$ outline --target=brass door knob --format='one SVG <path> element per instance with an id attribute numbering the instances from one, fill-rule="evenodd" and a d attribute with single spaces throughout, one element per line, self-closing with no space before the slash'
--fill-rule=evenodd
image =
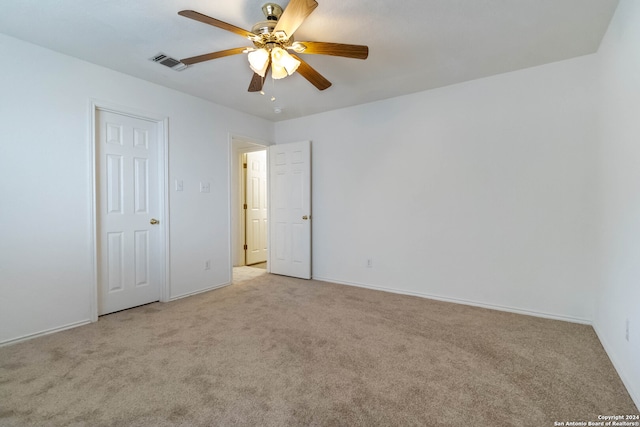
<path id="1" fill-rule="evenodd" d="M 150 224 L 153 225 L 159 224 L 159 220 L 158 220 L 154 218 L 153 217 L 150 221 Z"/>
<path id="2" fill-rule="evenodd" d="M 306 215 L 305 215 L 301 218 L 304 220 L 308 220 L 310 218 Z"/>

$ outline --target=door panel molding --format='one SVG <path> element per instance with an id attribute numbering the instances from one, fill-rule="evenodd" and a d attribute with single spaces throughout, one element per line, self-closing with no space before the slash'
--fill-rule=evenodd
<path id="1" fill-rule="evenodd" d="M 155 123 L 157 135 L 158 161 L 158 192 L 161 220 L 159 225 L 160 279 L 159 287 L 160 295 L 160 301 L 165 302 L 169 300 L 170 290 L 170 267 L 169 232 L 168 179 L 169 175 L 168 162 L 168 116 L 161 115 L 99 100 L 91 99 L 89 103 L 89 132 L 88 139 L 90 147 L 89 151 L 91 168 L 90 191 L 92 195 L 91 218 L 91 224 L 92 230 L 90 247 L 92 252 L 92 269 L 93 283 L 91 287 L 91 299 L 90 316 L 92 323 L 98 320 L 99 279 L 98 274 L 99 261 L 98 256 L 98 215 L 99 186 L 97 159 L 99 139 L 97 134 L 98 126 L 98 115 L 100 111 L 113 113 Z M 135 143 L 140 146 L 148 143 L 147 136 L 142 132 L 135 136 Z M 110 138 L 118 139 L 118 129 L 110 129 Z M 139 199 L 137 203 L 144 204 L 144 199 Z"/>

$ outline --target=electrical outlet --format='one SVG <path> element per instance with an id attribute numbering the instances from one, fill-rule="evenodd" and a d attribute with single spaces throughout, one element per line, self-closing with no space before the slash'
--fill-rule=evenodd
<path id="1" fill-rule="evenodd" d="M 625 337 L 626 341 L 629 341 L 629 336 L 630 322 L 628 318 L 626 319 L 625 332 Z"/>
<path id="2" fill-rule="evenodd" d="M 372 258 L 368 258 L 366 261 L 366 267 L 368 268 L 372 268 L 373 266 L 373 262 Z"/>
<path id="3" fill-rule="evenodd" d="M 206 260 L 205 263 L 204 269 L 206 270 L 210 270 L 211 268 L 211 260 Z"/>

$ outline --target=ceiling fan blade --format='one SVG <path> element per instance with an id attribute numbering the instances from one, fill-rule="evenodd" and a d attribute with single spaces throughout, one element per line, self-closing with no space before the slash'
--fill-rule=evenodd
<path id="1" fill-rule="evenodd" d="M 332 85 L 329 81 L 314 69 L 307 63 L 292 53 L 291 55 L 300 62 L 300 64 L 296 71 L 302 75 L 306 79 L 311 83 L 318 89 L 322 91 L 326 89 Z"/>
<path id="2" fill-rule="evenodd" d="M 264 83 L 264 77 L 261 77 L 258 73 L 254 73 L 248 89 L 248 92 L 257 92 L 261 91 Z"/>
<path id="3" fill-rule="evenodd" d="M 248 89 L 249 92 L 259 92 L 262 90 L 264 83 L 265 79 L 269 72 L 271 67 L 271 61 L 269 61 L 269 63 L 265 72 L 265 77 L 262 77 L 258 74 L 254 72 L 253 76 Z"/>
<path id="4" fill-rule="evenodd" d="M 274 32 L 283 31 L 286 35 L 290 39 L 293 34 L 303 22 L 313 11 L 318 5 L 317 0 L 291 0 L 279 19 L 274 29 Z"/>
<path id="5" fill-rule="evenodd" d="M 299 53 L 310 54 L 317 54 L 328 55 L 360 59 L 367 59 L 369 50 L 368 47 L 363 45 L 357 45 L 321 42 L 308 42 L 296 42 L 295 44 L 303 45 L 307 48 L 303 51 L 295 50 Z"/>
<path id="6" fill-rule="evenodd" d="M 227 56 L 243 53 L 247 49 L 244 47 L 235 48 L 201 55 L 200 55 L 179 60 L 183 63 L 187 65 L 191 65 L 197 63 L 215 59 Z"/>
<path id="7" fill-rule="evenodd" d="M 208 16 L 192 10 L 183 10 L 178 12 L 179 15 L 202 22 L 237 34 L 246 38 L 254 35 L 254 34 L 246 30 Z"/>

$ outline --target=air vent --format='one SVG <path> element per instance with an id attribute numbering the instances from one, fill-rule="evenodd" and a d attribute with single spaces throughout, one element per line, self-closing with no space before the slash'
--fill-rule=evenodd
<path id="1" fill-rule="evenodd" d="M 160 53 L 149 59 L 154 62 L 159 63 L 170 68 L 174 70 L 179 71 L 186 69 L 187 65 L 183 63 L 176 59 L 170 57 L 162 53 Z"/>

